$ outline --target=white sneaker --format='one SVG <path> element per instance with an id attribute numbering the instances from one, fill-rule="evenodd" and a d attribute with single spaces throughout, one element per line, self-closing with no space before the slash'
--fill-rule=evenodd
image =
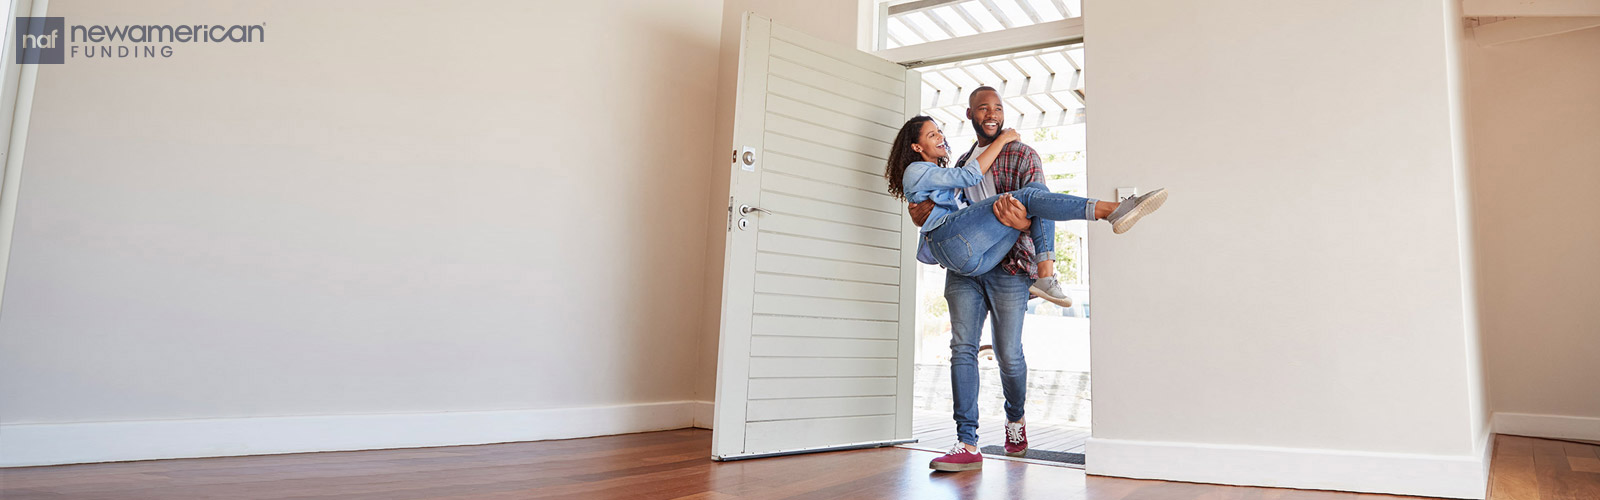
<path id="1" fill-rule="evenodd" d="M 1050 276 L 1038 278 L 1030 287 L 1032 294 L 1062 307 L 1071 307 L 1073 303 L 1071 299 L 1067 296 L 1054 275 Z"/>
<path id="2" fill-rule="evenodd" d="M 1162 187 L 1144 194 L 1131 197 L 1121 202 L 1116 210 L 1105 219 L 1112 224 L 1114 234 L 1122 234 L 1129 230 L 1142 217 L 1160 208 L 1167 198 L 1167 191 Z"/>

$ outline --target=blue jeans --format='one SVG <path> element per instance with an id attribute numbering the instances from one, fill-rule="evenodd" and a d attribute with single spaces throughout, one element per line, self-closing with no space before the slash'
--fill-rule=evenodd
<path id="1" fill-rule="evenodd" d="M 923 234 L 934 258 L 945 268 L 963 276 L 976 276 L 985 274 L 996 266 L 1009 254 L 1021 231 L 1002 224 L 993 213 L 993 205 L 999 197 L 991 197 L 948 215 L 939 226 Z M 1095 200 L 1051 192 L 1044 184 L 1035 182 L 1009 193 L 1027 208 L 1032 224 L 1030 234 L 1037 255 L 1043 260 L 1051 260 L 1054 250 L 1054 221 L 1093 219 Z"/>
<path id="2" fill-rule="evenodd" d="M 980 391 L 979 374 L 976 358 L 984 321 L 992 312 L 994 353 L 999 361 L 1007 421 L 1015 422 L 1023 419 L 1027 385 L 1026 380 L 1027 370 L 1021 339 L 1031 280 L 1027 275 L 1013 275 L 998 267 L 976 277 L 961 275 L 952 270 L 947 272 L 945 293 L 952 325 L 951 358 L 951 372 L 954 418 L 956 422 L 958 439 L 963 443 L 976 445 L 978 424 L 977 398 Z"/>

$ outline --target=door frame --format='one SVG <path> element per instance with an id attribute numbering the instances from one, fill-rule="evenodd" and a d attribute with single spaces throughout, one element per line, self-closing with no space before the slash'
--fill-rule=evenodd
<path id="1" fill-rule="evenodd" d="M 6 37 L 1 47 L 0 62 L 3 66 L 3 88 L 0 92 L 0 310 L 3 310 L 4 292 L 10 253 L 12 246 L 25 149 L 39 64 L 22 65 L 15 62 L 15 21 L 19 17 L 41 17 L 47 12 L 48 0 L 9 0 Z"/>

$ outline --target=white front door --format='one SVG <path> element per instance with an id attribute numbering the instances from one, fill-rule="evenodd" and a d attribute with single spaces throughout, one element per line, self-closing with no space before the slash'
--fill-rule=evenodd
<path id="1" fill-rule="evenodd" d="M 745 14 L 737 96 L 713 445 L 713 458 L 720 460 L 908 442 L 911 437 L 916 232 L 900 202 L 887 194 L 883 173 L 890 145 L 902 124 L 919 110 L 919 74 L 866 53 L 827 43 L 752 14 Z"/>

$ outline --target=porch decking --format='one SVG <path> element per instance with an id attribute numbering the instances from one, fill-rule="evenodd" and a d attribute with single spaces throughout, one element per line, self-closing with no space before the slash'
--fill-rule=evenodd
<path id="1" fill-rule="evenodd" d="M 1090 435 L 1089 428 L 1045 421 L 1029 422 L 1027 430 L 1030 445 L 1032 449 L 1077 453 L 1084 453 L 1084 443 Z M 913 437 L 920 441 L 904 446 L 912 448 L 940 451 L 948 450 L 956 441 L 956 429 L 951 413 L 919 409 L 914 412 Z M 1004 445 L 1003 417 L 979 417 L 979 446 Z"/>

